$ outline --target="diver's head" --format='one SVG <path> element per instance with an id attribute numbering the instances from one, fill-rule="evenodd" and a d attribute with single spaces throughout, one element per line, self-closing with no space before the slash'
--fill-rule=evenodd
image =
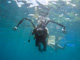
<path id="1" fill-rule="evenodd" d="M 37 28 L 37 31 L 38 35 L 43 35 L 44 33 L 44 29 L 42 28 Z"/>

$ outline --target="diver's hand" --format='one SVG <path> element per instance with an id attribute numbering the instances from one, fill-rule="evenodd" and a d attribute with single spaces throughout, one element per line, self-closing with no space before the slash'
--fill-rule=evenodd
<path id="1" fill-rule="evenodd" d="M 66 33 L 66 30 L 64 29 L 62 29 L 63 33 Z"/>
<path id="2" fill-rule="evenodd" d="M 16 25 L 13 29 L 13 30 L 17 30 L 17 29 Z"/>

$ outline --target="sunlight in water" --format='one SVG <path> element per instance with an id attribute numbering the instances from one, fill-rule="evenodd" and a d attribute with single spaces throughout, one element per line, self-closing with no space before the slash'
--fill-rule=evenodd
<path id="1" fill-rule="evenodd" d="M 69 2 L 73 0 L 13 0 L 16 1 L 16 2 L 19 8 L 20 7 L 25 4 L 22 2 L 25 1 L 27 5 L 27 3 L 33 3 L 28 7 L 33 7 L 38 6 L 37 2 L 35 1 L 37 1 L 44 5 L 48 5 L 49 3 L 50 2 L 54 4 L 58 4 L 55 2 L 59 1 L 63 1 L 66 2 L 67 5 L 77 6 L 76 5 Z"/>
<path id="2" fill-rule="evenodd" d="M 41 9 L 41 8 L 38 9 L 38 8 L 35 7 L 39 7 L 39 5 L 38 2 L 41 4 L 50 8 L 50 11 L 49 11 L 47 16 L 49 16 L 49 14 L 51 15 L 52 14 L 52 17 L 54 17 L 54 16 L 57 17 L 56 19 L 52 19 L 59 22 L 65 22 L 65 21 L 70 21 L 71 22 L 72 21 L 71 18 L 73 17 L 74 19 L 73 21 L 80 21 L 79 13 L 76 12 L 76 13 L 73 11 L 72 12 L 69 12 L 68 9 L 70 9 L 70 8 L 75 8 L 75 9 L 78 8 L 77 2 L 76 2 L 75 1 L 73 2 L 73 0 L 15 0 L 15 1 L 18 6 L 18 7 L 22 7 L 22 5 L 26 4 L 26 5 L 29 4 L 29 6 L 28 7 L 26 6 L 26 8 L 32 8 L 32 7 L 35 8 L 35 14 L 31 14 L 32 13 L 28 14 L 28 16 L 31 16 L 32 18 L 35 18 L 37 20 L 39 16 L 39 13 L 40 13 L 40 16 L 42 14 L 42 15 L 46 15 L 44 13 L 40 13 L 40 12 L 46 12 L 47 9 Z M 55 12 L 51 11 L 51 9 L 54 9 L 54 11 L 55 11 L 56 9 L 58 10 L 58 9 L 61 9 L 59 11 L 63 13 L 59 13 L 57 14 Z M 11 1 L 8 1 L 8 3 L 11 3 Z M 23 1 L 25 1 L 25 3 Z M 66 8 L 64 6 L 66 6 Z M 66 13 L 64 14 L 64 12 Z M 50 17 L 48 17 L 50 19 Z M 39 1 L 37 2 L 37 1 Z M 66 9 L 67 8 L 67 10 Z M 50 12 L 52 12 L 50 13 Z M 70 16 L 68 17 L 68 16 Z M 61 2 L 60 2 L 61 1 Z M 74 3 L 75 2 L 75 3 Z M 36 9 L 37 9 L 37 10 Z"/>

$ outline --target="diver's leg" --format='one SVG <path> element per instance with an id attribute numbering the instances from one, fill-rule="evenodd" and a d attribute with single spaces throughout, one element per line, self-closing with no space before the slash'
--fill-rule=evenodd
<path id="1" fill-rule="evenodd" d="M 38 46 L 38 50 L 41 52 L 42 52 L 41 45 L 39 42 Z"/>
<path id="2" fill-rule="evenodd" d="M 47 45 L 47 41 L 45 40 L 42 42 L 43 46 L 43 51 L 46 51 Z"/>
<path id="3" fill-rule="evenodd" d="M 35 45 L 38 46 L 38 50 L 41 52 L 42 52 L 41 47 L 41 45 L 39 39 L 36 39 Z"/>
<path id="4" fill-rule="evenodd" d="M 37 39 L 36 39 L 35 44 L 37 47 L 39 43 Z"/>

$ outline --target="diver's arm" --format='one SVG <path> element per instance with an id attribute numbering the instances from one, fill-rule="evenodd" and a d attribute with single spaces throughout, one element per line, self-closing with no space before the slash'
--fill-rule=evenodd
<path id="1" fill-rule="evenodd" d="M 58 48 L 60 49 L 63 49 L 63 47 L 58 44 Z"/>
<path id="2" fill-rule="evenodd" d="M 66 43 L 63 47 L 59 45 L 58 46 L 59 49 L 64 49 L 66 45 Z"/>
<path id="3" fill-rule="evenodd" d="M 18 25 L 13 28 L 16 30 L 18 26 L 19 27 L 20 24 L 25 20 L 27 20 L 31 22 L 34 28 L 35 28 L 35 26 L 32 21 L 33 20 L 31 20 L 27 18 L 24 18 L 17 24 Z"/>
<path id="4" fill-rule="evenodd" d="M 47 26 L 45 29 L 45 34 L 48 39 L 49 36 L 49 32 Z"/>
<path id="5" fill-rule="evenodd" d="M 49 46 L 53 49 L 55 49 L 54 46 L 55 45 L 48 44 L 48 46 Z"/>
<path id="6" fill-rule="evenodd" d="M 64 28 L 64 29 L 61 30 L 64 32 L 65 32 L 65 26 L 61 24 L 54 21 L 48 21 L 45 26 L 50 22 L 53 23 L 55 23 Z"/>

